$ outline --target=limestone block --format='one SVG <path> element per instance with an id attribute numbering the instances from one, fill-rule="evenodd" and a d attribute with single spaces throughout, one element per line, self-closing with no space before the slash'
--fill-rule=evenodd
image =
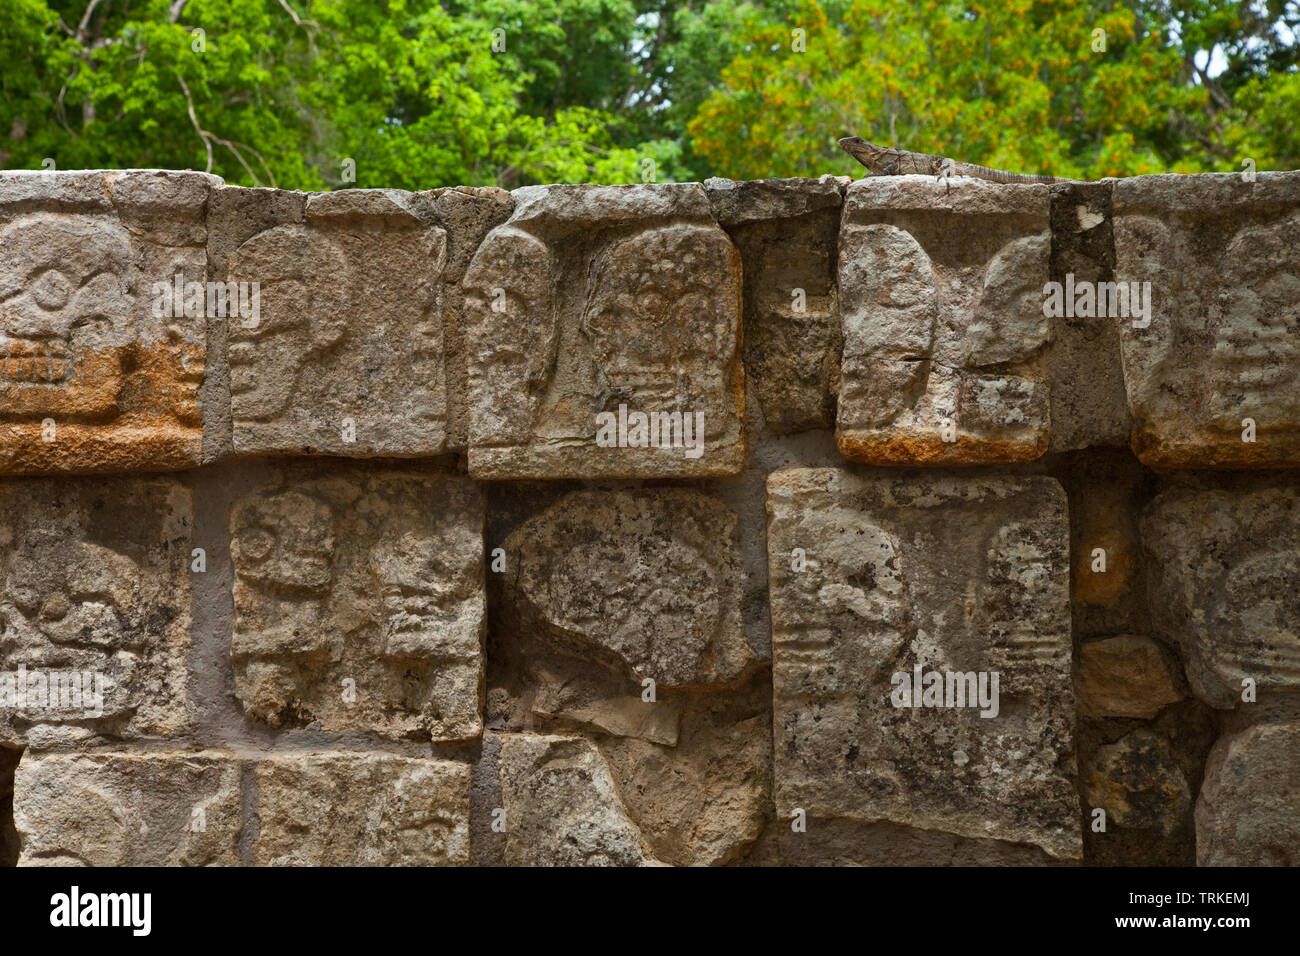
<path id="1" fill-rule="evenodd" d="M 437 295 L 448 255 L 448 234 L 420 204 L 418 195 L 394 190 L 348 190 L 308 196 L 300 216 L 251 234 L 229 255 L 227 280 L 260 284 L 260 317 L 231 323 L 228 330 L 233 446 L 236 453 L 287 453 L 411 457 L 441 453 L 447 446 L 447 397 L 443 323 Z"/>
<path id="2" fill-rule="evenodd" d="M 506 823 L 506 864 L 514 866 L 634 866 L 655 865 L 640 830 L 630 819 L 605 762 L 595 745 L 583 738 L 525 734 L 503 735 L 499 764 Z"/>
<path id="3" fill-rule="evenodd" d="M 16 768 L 14 787 L 14 820 L 21 842 L 20 866 L 236 866 L 241 807 L 239 762 L 227 752 L 200 752 L 48 754 L 27 753 Z"/>
<path id="4" fill-rule="evenodd" d="M 1300 172 L 1266 173 L 1247 183 L 1237 174 L 1195 176 L 1162 175 L 1118 180 L 1114 204 L 1117 281 L 1150 283 L 1152 310 L 1149 325 L 1121 324 L 1121 347 L 1128 401 L 1134 420 L 1132 447 L 1143 463 L 1156 468 L 1212 468 L 1293 467 L 1300 465 L 1300 249 L 1294 239 L 1300 230 Z M 1254 423 L 1254 441 L 1242 441 L 1246 418 Z"/>
<path id="5" fill-rule="evenodd" d="M 836 252 L 844 190 L 848 179 L 824 176 L 819 179 L 778 179 L 743 182 L 712 178 L 703 183 L 718 219 L 741 251 L 744 277 L 744 359 L 747 378 L 754 383 L 767 427 L 778 434 L 833 427 L 842 342 L 836 280 Z"/>
<path id="6" fill-rule="evenodd" d="M 1032 460 L 1048 449 L 1050 411 L 1048 362 L 1050 327 L 1043 308 L 1049 256 L 1049 192 L 1043 185 L 1007 186 L 971 180 L 946 193 L 931 178 L 884 177 L 853 182 L 848 188 L 839 242 L 839 297 L 843 328 L 843 351 L 836 437 L 844 457 L 872 464 L 972 464 Z"/>
<path id="7" fill-rule="evenodd" d="M 192 505 L 190 491 L 173 478 L 18 479 L 0 483 L 0 743 L 43 746 L 101 736 L 123 738 L 178 735 L 189 730 L 193 714 L 186 690 L 191 604 Z"/>
<path id="8" fill-rule="evenodd" d="M 1300 866 L 1300 722 L 1262 723 L 1226 736 L 1215 745 L 1207 763 L 1204 782 L 1195 810 L 1197 862 L 1201 866 Z"/>
<path id="9" fill-rule="evenodd" d="M 968 837 L 1037 845 L 1057 859 L 1080 857 L 1079 811 L 1074 779 L 1074 704 L 1071 669 L 1066 500 L 1053 478 L 865 478 L 837 469 L 790 468 L 768 478 L 768 538 L 773 640 L 774 743 L 777 817 L 788 821 L 798 808 L 810 817 L 889 822 Z M 962 703 L 946 697 L 947 674 L 983 675 L 986 698 L 997 706 L 933 706 L 933 672 L 945 683 L 937 702 Z M 919 667 L 925 689 L 914 700 L 902 694 Z"/>
<path id="10" fill-rule="evenodd" d="M 741 573 L 737 551 L 736 515 L 720 501 L 690 489 L 576 491 L 517 527 L 506 543 L 509 596 L 522 631 L 546 637 L 552 644 L 601 663 L 639 684 L 648 677 L 662 687 L 724 683 L 739 677 L 755 658 L 745 638 L 741 616 Z"/>
<path id="11" fill-rule="evenodd" d="M 204 211 L 209 193 L 221 180 L 201 173 L 140 171 L 56 173 L 0 172 L 0 472 L 14 474 L 89 473 L 185 469 L 200 462 L 202 434 L 198 393 L 205 371 L 206 335 L 203 308 L 187 311 L 170 290 L 207 281 Z"/>
<path id="12" fill-rule="evenodd" d="M 254 866 L 452 866 L 469 864 L 469 814 L 470 770 L 467 764 L 439 760 L 406 758 L 388 754 L 335 752 L 271 757 L 256 764 L 258 831 L 253 853 Z"/>
<path id="13" fill-rule="evenodd" d="M 714 221 L 706 194 L 699 184 L 664 185 L 527 187 L 514 191 L 515 209 L 509 221 L 493 230 L 479 249 L 464 280 L 470 329 L 469 470 L 476 478 L 645 477 L 735 475 L 743 465 L 743 371 L 739 353 L 741 322 L 741 263 L 734 245 Z"/>
<path id="14" fill-rule="evenodd" d="M 1150 602 L 1153 626 L 1171 645 L 1179 647 L 1189 684 L 1197 697 L 1217 708 L 1231 708 L 1240 704 L 1244 680 L 1252 678 L 1259 693 L 1300 688 L 1300 492 L 1290 486 L 1248 491 L 1176 489 L 1157 496 L 1142 519 L 1143 541 L 1148 554 Z"/>
<path id="15" fill-rule="evenodd" d="M 235 615 L 231 652 L 236 693 L 249 716 L 276 726 L 313 725 L 322 730 L 362 729 L 391 737 L 463 741 L 481 733 L 482 644 L 485 608 L 482 543 L 483 509 L 480 491 L 465 478 L 431 472 L 333 464 L 285 469 L 278 480 L 235 503 L 230 516 Z"/>

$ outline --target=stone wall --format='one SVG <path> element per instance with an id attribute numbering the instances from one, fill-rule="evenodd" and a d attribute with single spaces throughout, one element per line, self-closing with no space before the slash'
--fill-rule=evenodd
<path id="1" fill-rule="evenodd" d="M 0 861 L 9 864 L 1300 864 L 1300 173 L 1148 177 L 1052 187 L 906 177 L 644 185 L 303 193 L 233 187 L 191 171 L 0 173 Z"/>

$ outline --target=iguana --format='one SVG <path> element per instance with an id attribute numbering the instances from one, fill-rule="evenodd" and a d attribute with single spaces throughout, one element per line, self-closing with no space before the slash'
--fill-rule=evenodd
<path id="1" fill-rule="evenodd" d="M 959 162 L 945 157 L 879 146 L 855 136 L 839 139 L 838 145 L 875 175 L 901 175 L 910 174 L 933 175 L 946 181 L 950 176 L 966 176 L 999 183 L 1055 183 L 1076 181 L 1043 175 L 1029 175 L 1013 173 L 974 164 Z"/>

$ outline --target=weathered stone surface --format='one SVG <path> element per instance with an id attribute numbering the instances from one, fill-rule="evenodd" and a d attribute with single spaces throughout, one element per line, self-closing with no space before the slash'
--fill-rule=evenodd
<path id="1" fill-rule="evenodd" d="M 259 762 L 256 769 L 259 830 L 253 853 L 254 866 L 449 866 L 469 864 L 469 812 L 470 770 L 467 764 L 448 761 L 406 758 L 388 754 L 335 752 L 275 757 Z"/>
<path id="2" fill-rule="evenodd" d="M 788 820 L 797 808 L 811 816 L 886 821 L 968 837 L 1034 844 L 1060 859 L 1081 855 L 1075 786 L 1065 496 L 1053 479 L 914 477 L 909 480 L 868 479 L 835 469 L 791 469 L 774 472 L 768 479 L 777 817 Z M 980 717 L 978 708 L 898 708 L 891 703 L 894 674 L 912 675 L 916 666 L 927 672 L 998 672 L 1000 704 L 996 717 Z"/>
<path id="3" fill-rule="evenodd" d="M 681 703 L 680 733 L 672 746 L 631 734 L 601 741 L 599 745 L 622 799 L 657 860 L 676 865 L 725 865 L 737 861 L 761 834 L 771 802 L 771 762 L 770 689 L 767 680 L 753 680 L 736 695 L 709 695 Z M 674 703 L 669 698 L 641 706 L 657 709 Z"/>
<path id="4" fill-rule="evenodd" d="M 1084 643 L 1080 650 L 1077 693 L 1080 713 L 1091 716 L 1152 718 L 1167 705 L 1183 699 L 1182 680 L 1176 664 L 1157 642 L 1148 637 L 1136 635 L 1123 635 Z"/>
<path id="5" fill-rule="evenodd" d="M 499 763 L 507 833 L 505 855 L 507 865 L 540 866 L 639 866 L 655 864 L 642 835 L 620 799 L 606 763 L 594 744 L 580 737 L 510 734 L 503 737 Z"/>
<path id="6" fill-rule="evenodd" d="M 394 190 L 349 190 L 309 196 L 301 219 L 269 227 L 245 240 L 228 259 L 227 278 L 233 282 L 260 282 L 260 318 L 232 321 L 228 330 L 234 451 L 241 453 L 318 453 L 409 457 L 440 453 L 446 447 L 446 388 L 442 319 L 438 305 L 438 290 L 447 256 L 447 234 L 421 205 L 417 195 Z"/>
<path id="7" fill-rule="evenodd" d="M 739 677 L 754 660 L 741 622 L 741 574 L 736 548 L 736 515 L 721 502 L 691 489 L 659 488 L 642 490 L 579 491 L 569 494 L 545 511 L 520 525 L 506 543 L 509 594 L 522 631 L 536 634 L 639 682 L 650 677 L 661 687 L 723 683 Z"/>
<path id="8" fill-rule="evenodd" d="M 230 754 L 214 750 L 195 753 L 149 753 L 25 754 L 15 774 L 14 819 L 21 842 L 20 866 L 201 866 L 238 864 L 236 849 L 240 833 L 240 763 Z"/>
<path id="9" fill-rule="evenodd" d="M 1300 466 L 1300 248 L 1294 240 L 1300 229 L 1300 172 L 1260 173 L 1252 184 L 1233 174 L 1193 177 L 1170 175 L 1136 177 L 1117 181 L 1115 196 L 1116 279 L 1126 282 L 1151 282 L 1152 313 L 1149 326 L 1136 329 L 1129 320 L 1121 325 L 1122 357 L 1129 404 L 1135 423 L 1131 446 L 1145 464 L 1159 468 L 1226 468 Z M 1243 441 L 1244 418 L 1255 422 L 1255 441 Z"/>
<path id="10" fill-rule="evenodd" d="M 1120 355 L 1120 333 L 1117 321 L 1078 315 L 1065 310 L 1049 319 L 1051 346 L 1048 358 L 1051 371 L 1049 453 L 1102 446 L 1128 449 L 1131 427 Z M 1062 287 L 1114 281 L 1113 183 L 1106 182 L 1056 184 L 1051 190 L 1050 212 L 1051 222 L 1050 278 Z"/>
<path id="11" fill-rule="evenodd" d="M 767 428 L 779 434 L 834 426 L 842 337 L 836 286 L 836 253 L 845 180 L 827 176 L 818 179 L 779 179 L 744 182 L 710 178 L 704 185 L 719 222 L 726 228 L 740 251 L 744 276 L 744 312 L 743 351 L 747 379 L 755 385 Z"/>
<path id="12" fill-rule="evenodd" d="M 1300 866 L 1300 722 L 1258 724 L 1223 738 L 1212 749 L 1195 813 L 1197 864 L 1203 866 Z"/>
<path id="13" fill-rule="evenodd" d="M 1043 309 L 1043 290 L 1048 274 L 1049 189 L 1040 185 L 1006 186 L 971 180 L 947 194 L 924 177 L 884 177 L 855 182 L 848 187 L 839 244 L 839 297 L 843 328 L 843 350 L 836 438 L 844 457 L 873 464 L 968 464 L 1031 460 L 1048 448 L 1050 408 L 1046 353 L 1051 331 Z"/>
<path id="14" fill-rule="evenodd" d="M 464 281 L 470 325 L 469 470 L 477 478 L 718 476 L 738 473 L 746 456 L 742 431 L 743 373 L 739 352 L 741 321 L 741 263 L 735 247 L 713 219 L 706 193 L 699 184 L 527 187 L 514 191 L 515 211 L 508 222 L 492 231 L 478 250 Z M 703 449 L 692 449 L 679 428 L 677 445 L 646 446 L 633 414 L 688 415 L 692 427 L 703 418 Z M 622 407 L 630 418 L 626 439 L 600 430 L 599 414 L 618 415 Z"/>
<path id="15" fill-rule="evenodd" d="M 174 470 L 200 462 L 201 432 L 198 390 L 204 374 L 206 340 L 203 314 L 173 315 L 154 288 L 207 280 L 204 210 L 209 190 L 221 180 L 200 173 L 140 171 L 79 173 L 6 173 L 0 176 L 0 473 L 29 474 Z"/>
<path id="16" fill-rule="evenodd" d="M 1167 745 L 1158 735 L 1148 729 L 1137 729 L 1114 744 L 1099 748 L 1093 760 L 1081 767 L 1087 812 L 1097 808 L 1105 809 L 1108 829 L 1111 825 L 1134 829 L 1155 830 L 1167 835 L 1181 827 L 1191 807 L 1191 795 L 1188 784 Z"/>
<path id="17" fill-rule="evenodd" d="M 186 689 L 191 603 L 192 505 L 190 491 L 173 478 L 85 478 L 52 482 L 26 478 L 0 484 L 0 743 L 45 745 L 102 737 L 175 736 L 188 731 L 193 715 Z"/>
<path id="18" fill-rule="evenodd" d="M 1252 679 L 1261 694 L 1269 690 L 1300 688 L 1300 495 L 1293 486 L 1247 491 L 1181 488 L 1162 493 L 1142 517 L 1143 540 L 1147 554 L 1151 610 L 1154 628 L 1166 641 L 1180 649 L 1188 682 L 1196 695 L 1214 707 L 1231 708 L 1240 703 L 1245 678 Z"/>
<path id="19" fill-rule="evenodd" d="M 313 725 L 324 730 L 365 729 L 394 738 L 464 740 L 480 734 L 484 605 L 482 537 L 483 509 L 480 491 L 465 478 L 423 471 L 336 465 L 287 469 L 278 482 L 238 501 L 230 514 L 234 584 L 235 621 L 231 649 L 236 692 L 248 715 L 273 725 Z"/>

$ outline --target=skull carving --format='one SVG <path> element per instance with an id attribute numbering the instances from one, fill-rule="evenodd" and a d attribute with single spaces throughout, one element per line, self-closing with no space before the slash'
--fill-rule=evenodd
<path id="1" fill-rule="evenodd" d="M 112 416 L 123 380 L 123 351 L 132 341 L 131 253 L 127 233 L 117 225 L 92 216 L 43 213 L 22 218 L 0 232 L 0 413 L 10 418 L 27 419 L 52 415 L 64 420 L 94 422 Z"/>

